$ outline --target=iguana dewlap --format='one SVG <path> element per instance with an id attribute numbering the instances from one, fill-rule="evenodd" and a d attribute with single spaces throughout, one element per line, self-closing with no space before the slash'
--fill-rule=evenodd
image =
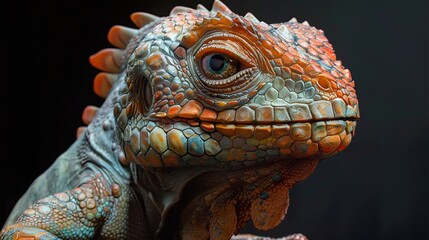
<path id="1" fill-rule="evenodd" d="M 305 22 L 300 23 L 293 19 L 285 23 L 267 24 L 248 13 L 243 17 L 235 14 L 220 2 L 216 0 L 211 11 L 200 5 L 195 9 L 175 7 L 168 16 L 160 18 L 146 13 L 135 13 L 130 17 L 139 29 L 114 25 L 107 38 L 116 48 L 102 50 L 90 58 L 90 62 L 102 72 L 95 79 L 95 92 L 107 99 L 98 111 L 88 108 L 84 115 L 85 121 L 90 123 L 71 147 L 57 159 L 53 165 L 35 181 L 16 205 L 0 235 L 2 239 L 230 239 L 250 220 L 257 229 L 266 230 L 274 228 L 283 220 L 289 205 L 289 189 L 297 182 L 309 176 L 320 160 L 343 150 L 350 144 L 359 114 L 358 103 L 351 74 L 336 58 L 333 48 L 322 32 Z M 287 239 L 305 239 L 299 233 Z"/>

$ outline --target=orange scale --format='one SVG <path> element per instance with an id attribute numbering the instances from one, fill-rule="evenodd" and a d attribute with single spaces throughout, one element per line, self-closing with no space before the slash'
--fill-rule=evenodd
<path id="1" fill-rule="evenodd" d="M 207 26 L 211 28 L 214 26 L 212 25 L 218 25 L 223 23 L 222 20 L 223 19 L 220 19 L 214 18 L 210 20 L 210 24 L 208 25 Z"/>
<path id="2" fill-rule="evenodd" d="M 126 116 L 129 117 L 133 116 L 135 112 L 135 103 L 131 102 L 132 103 L 128 104 L 125 110 Z"/>
<path id="3" fill-rule="evenodd" d="M 352 78 L 351 71 L 350 73 L 349 69 L 344 69 L 343 72 L 344 77 L 351 80 Z"/>
<path id="4" fill-rule="evenodd" d="M 176 105 L 169 107 L 167 111 L 167 115 L 169 118 L 173 118 L 177 116 L 181 108 L 181 106 L 179 105 Z"/>
<path id="5" fill-rule="evenodd" d="M 302 40 L 304 40 L 307 44 L 311 44 L 308 42 L 310 42 L 311 36 L 308 36 L 308 34 L 304 34 L 302 38 Z"/>
<path id="6" fill-rule="evenodd" d="M 206 121 L 213 121 L 217 119 L 217 112 L 213 111 L 213 110 L 206 108 L 204 108 L 204 109 L 199 117 L 201 120 Z"/>
<path id="7" fill-rule="evenodd" d="M 330 59 L 335 60 L 336 60 L 336 54 L 334 53 L 328 53 L 327 55 Z"/>
<path id="8" fill-rule="evenodd" d="M 282 70 L 284 70 L 287 74 L 291 74 L 291 70 L 287 67 L 283 67 Z"/>
<path id="9" fill-rule="evenodd" d="M 346 87 L 349 86 L 349 82 L 342 78 L 337 80 L 339 81 L 337 82 L 341 82 L 342 83 L 344 88 L 348 88 Z"/>
<path id="10" fill-rule="evenodd" d="M 187 102 L 181 109 L 178 116 L 180 117 L 189 118 L 194 118 L 199 117 L 204 108 L 202 104 L 199 102 L 195 100 L 191 100 Z"/>
<path id="11" fill-rule="evenodd" d="M 346 104 L 349 105 L 350 105 L 348 96 L 347 95 L 343 95 L 342 97 Z"/>
<path id="12" fill-rule="evenodd" d="M 268 50 L 269 49 L 270 51 L 273 47 L 272 43 L 266 40 L 264 40 L 263 42 L 262 40 L 262 45 L 264 48 Z"/>
<path id="13" fill-rule="evenodd" d="M 331 48 L 326 46 L 326 43 L 325 46 L 322 46 L 321 49 L 327 53 L 330 54 L 334 53 L 334 52 Z"/>
<path id="14" fill-rule="evenodd" d="M 200 124 L 200 127 L 204 130 L 208 132 L 214 132 L 216 130 L 214 124 L 206 122 L 204 122 Z"/>
<path id="15" fill-rule="evenodd" d="M 175 97 L 175 101 L 176 103 L 180 103 L 184 98 L 185 97 L 183 93 L 181 91 L 179 94 L 178 92 L 176 96 Z"/>
<path id="16" fill-rule="evenodd" d="M 156 105 L 160 106 L 163 106 L 167 104 L 168 100 L 166 99 L 165 99 L 161 101 Z"/>
<path id="17" fill-rule="evenodd" d="M 196 32 L 190 32 L 186 34 L 185 34 L 182 39 L 181 43 L 183 47 L 188 48 L 190 47 L 200 39 Z"/>
<path id="18" fill-rule="evenodd" d="M 231 101 L 227 102 L 227 107 L 232 107 L 238 105 L 238 101 L 236 100 Z"/>
<path id="19" fill-rule="evenodd" d="M 232 20 L 228 17 L 226 16 L 224 16 L 220 18 L 220 23 L 224 24 L 225 25 L 230 25 L 232 24 Z"/>
<path id="20" fill-rule="evenodd" d="M 276 59 L 282 57 L 284 51 L 282 50 L 284 49 L 282 49 L 276 45 L 273 47 L 273 51 L 272 52 L 274 56 Z"/>
<path id="21" fill-rule="evenodd" d="M 310 77 L 306 75 L 302 75 L 302 80 L 306 82 L 309 81 L 311 81 L 311 78 Z"/>
<path id="22" fill-rule="evenodd" d="M 301 58 L 298 59 L 297 62 L 298 65 L 304 68 L 305 67 L 310 63 L 305 59 L 301 57 Z"/>
<path id="23" fill-rule="evenodd" d="M 320 57 L 324 55 L 326 53 L 319 47 L 314 47 L 316 48 L 311 48 L 313 49 L 318 53 L 315 55 Z"/>
<path id="24" fill-rule="evenodd" d="M 264 55 L 271 59 L 275 58 L 274 57 L 271 51 L 271 49 L 263 48 L 261 49 Z"/>
<path id="25" fill-rule="evenodd" d="M 291 71 L 295 73 L 301 74 L 305 73 L 304 72 L 303 68 L 299 65 L 297 64 L 293 64 L 295 65 L 290 66 Z"/>
<path id="26" fill-rule="evenodd" d="M 355 89 L 349 86 L 346 86 L 346 89 L 350 92 L 355 92 Z"/>
<path id="27" fill-rule="evenodd" d="M 326 37 L 324 35 L 320 34 L 316 36 L 316 39 L 322 42 L 327 42 L 328 41 Z"/>
<path id="28" fill-rule="evenodd" d="M 330 71 L 330 74 L 336 78 L 341 78 L 341 77 L 337 71 L 333 69 Z"/>
<path id="29" fill-rule="evenodd" d="M 155 102 L 156 101 L 162 100 L 161 99 L 163 95 L 161 91 L 156 91 L 154 95 L 155 98 Z"/>
<path id="30" fill-rule="evenodd" d="M 330 62 L 329 59 L 324 59 L 323 58 L 322 63 L 330 67 L 333 67 L 331 60 Z"/>
<path id="31" fill-rule="evenodd" d="M 314 77 L 321 73 L 322 71 L 318 66 L 313 64 L 310 64 L 306 66 L 304 70 L 305 70 L 305 73 L 312 77 Z"/>
<path id="32" fill-rule="evenodd" d="M 289 47 L 288 50 L 289 53 L 293 55 L 298 56 L 299 55 L 296 49 L 292 47 Z"/>
<path id="33" fill-rule="evenodd" d="M 215 106 L 220 107 L 222 108 L 226 106 L 226 102 L 222 101 L 215 101 L 214 105 L 215 103 Z"/>
<path id="34" fill-rule="evenodd" d="M 334 62 L 335 66 L 342 67 L 342 61 L 341 60 L 337 60 Z"/>
<path id="35" fill-rule="evenodd" d="M 312 38 L 311 40 L 310 38 L 310 42 L 312 46 L 322 46 L 323 44 L 321 41 L 316 38 Z"/>
<path id="36" fill-rule="evenodd" d="M 276 43 L 279 42 L 279 39 L 275 39 L 271 34 L 263 34 L 263 35 L 268 41 L 272 43 Z"/>
<path id="37" fill-rule="evenodd" d="M 274 61 L 275 62 L 277 66 L 282 66 L 283 64 L 282 65 L 282 60 L 279 58 L 275 58 Z"/>
<path id="38" fill-rule="evenodd" d="M 254 97 L 257 93 L 257 91 L 255 90 L 253 91 L 248 94 L 248 98 L 250 98 Z"/>
<path id="39" fill-rule="evenodd" d="M 191 126 L 195 127 L 200 125 L 201 124 L 197 121 L 193 120 L 188 120 L 187 123 Z"/>
<path id="40" fill-rule="evenodd" d="M 308 49 L 307 50 L 310 54 L 314 56 L 318 56 L 319 55 L 317 51 L 312 47 L 311 47 Z"/>
<path id="41" fill-rule="evenodd" d="M 295 64 L 294 56 L 291 54 L 287 52 L 285 52 L 281 58 L 281 60 L 284 66 L 289 66 Z"/>

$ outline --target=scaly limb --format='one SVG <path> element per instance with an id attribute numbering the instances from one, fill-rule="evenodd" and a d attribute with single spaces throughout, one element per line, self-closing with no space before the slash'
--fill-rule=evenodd
<path id="1" fill-rule="evenodd" d="M 112 222 L 109 216 L 118 216 L 118 205 L 120 205 L 121 189 L 117 183 L 109 184 L 101 174 L 97 174 L 86 183 L 72 190 L 55 194 L 40 200 L 31 206 L 19 217 L 15 223 L 3 229 L 0 236 L 2 240 L 17 239 L 86 239 L 94 237 L 100 229 L 104 232 L 103 235 L 116 236 L 121 238 L 121 231 L 118 225 L 108 230 L 100 228 L 108 221 Z"/>

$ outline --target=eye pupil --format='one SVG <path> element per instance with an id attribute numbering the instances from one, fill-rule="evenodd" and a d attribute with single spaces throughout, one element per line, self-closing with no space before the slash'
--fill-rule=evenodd
<path id="1" fill-rule="evenodd" d="M 226 64 L 226 60 L 224 56 L 219 54 L 216 54 L 212 56 L 211 57 L 209 60 L 209 65 L 210 69 L 216 72 L 220 72 L 225 68 Z"/>
<path id="2" fill-rule="evenodd" d="M 202 72 L 207 78 L 212 80 L 217 79 L 217 80 L 224 79 L 234 75 L 238 71 L 239 67 L 239 62 L 227 55 L 222 53 L 209 53 L 204 56 L 201 60 L 201 65 L 200 65 Z"/>

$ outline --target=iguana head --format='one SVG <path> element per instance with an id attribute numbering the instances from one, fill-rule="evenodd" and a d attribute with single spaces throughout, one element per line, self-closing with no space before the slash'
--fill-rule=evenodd
<path id="1" fill-rule="evenodd" d="M 303 23 L 293 20 L 284 23 L 267 25 L 250 14 L 242 17 L 225 8 L 215 9 L 211 11 L 176 8 L 170 16 L 154 21 L 140 29 L 125 50 L 125 59 L 120 81 L 124 83 L 114 111 L 122 137 L 127 160 L 146 167 L 211 166 L 234 168 L 250 166 L 269 161 L 280 161 L 286 158 L 324 158 L 344 149 L 350 142 L 358 112 L 358 105 L 351 75 L 336 58 L 332 48 L 322 31 Z"/>
<path id="2" fill-rule="evenodd" d="M 233 234 L 251 218 L 257 228 L 266 230 L 275 226 L 281 221 L 288 204 L 288 190 L 295 182 L 303 179 L 310 174 L 319 160 L 332 155 L 346 148 L 354 135 L 355 121 L 359 116 L 358 103 L 351 74 L 336 58 L 333 48 L 322 32 L 305 22 L 299 23 L 294 19 L 284 23 L 268 24 L 248 13 L 244 17 L 234 13 L 219 1 L 215 1 L 212 11 L 200 6 L 196 9 L 175 7 L 169 16 L 160 18 L 144 13 L 136 13 L 131 17 L 140 30 L 115 26 L 109 34 L 109 40 L 120 49 L 107 49 L 93 56 L 91 60 L 94 66 L 108 72 L 98 75 L 98 85 L 102 86 L 103 81 L 116 78 L 114 115 L 126 160 L 145 169 L 199 168 L 224 170 L 224 177 L 229 179 L 230 187 L 220 184 L 210 193 L 204 195 L 206 206 L 200 212 L 207 211 L 229 217 L 228 223 L 211 219 L 208 234 Z M 181 204 L 181 210 L 202 208 L 190 200 Z M 203 176 L 216 182 L 220 181 L 213 173 Z M 223 229 L 223 233 L 215 232 L 218 228 Z"/>

